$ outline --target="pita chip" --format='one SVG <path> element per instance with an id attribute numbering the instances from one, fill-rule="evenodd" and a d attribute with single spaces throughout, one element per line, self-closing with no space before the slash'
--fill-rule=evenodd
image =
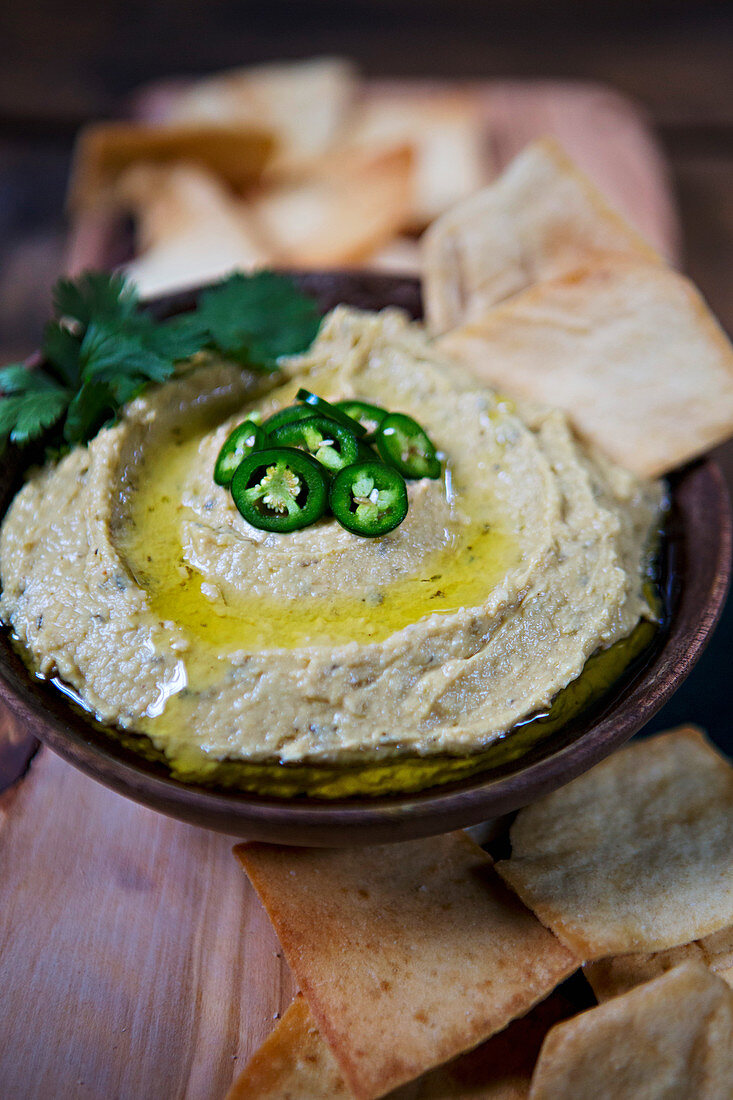
<path id="1" fill-rule="evenodd" d="M 683 961 L 692 960 L 702 963 L 733 987 L 733 928 L 726 928 L 701 940 L 660 952 L 623 955 L 601 960 L 587 964 L 583 971 L 600 1003 L 625 992 L 668 971 Z"/>
<path id="2" fill-rule="evenodd" d="M 513 396 L 563 409 L 579 434 L 621 465 L 641 476 L 656 477 L 699 455 L 726 439 L 733 431 L 733 348 L 691 282 L 670 269 L 630 260 L 615 259 L 540 283 L 493 310 L 480 322 L 466 325 L 438 339 L 439 349 L 463 364 L 484 382 Z"/>
<path id="3" fill-rule="evenodd" d="M 699 963 L 687 961 L 662 976 L 554 1027 L 545 1039 L 532 1081 L 529 1100 L 586 1100 L 590 1097 L 601 1097 L 605 1100 L 667 1100 L 671 1098 L 703 1100 L 728 1100 L 733 1084 L 733 990 Z"/>
<path id="4" fill-rule="evenodd" d="M 273 924 L 311 1012 L 351 1091 L 360 1100 L 379 1096 L 486 1040 L 549 994 L 577 965 L 577 956 L 561 945 L 501 883 L 492 868 L 490 858 L 463 833 L 354 850 L 301 849 L 252 844 L 235 849 Z"/>
<path id="5" fill-rule="evenodd" d="M 706 937 L 697 943 L 703 954 L 703 961 L 711 970 L 733 987 L 733 927 L 729 927 Z"/>
<path id="6" fill-rule="evenodd" d="M 68 204 L 73 213 L 96 206 L 114 204 L 114 187 L 121 174 L 132 166 L 142 163 L 153 165 L 172 165 L 182 161 L 204 168 L 235 189 L 244 189 L 260 179 L 276 147 L 273 135 L 260 124 L 250 126 L 216 127 L 203 123 L 196 123 L 165 126 L 127 122 L 98 123 L 83 129 L 76 143 L 69 187 Z"/>
<path id="7" fill-rule="evenodd" d="M 311 1015 L 305 998 L 298 994 L 275 1028 L 251 1058 L 240 1077 L 235 1081 L 227 1095 L 226 1100 L 351 1100 L 352 1094 L 346 1085 L 328 1046 L 323 1040 Z"/>
<path id="8" fill-rule="evenodd" d="M 664 950 L 706 937 L 733 925 L 733 769 L 698 730 L 686 727 L 630 744 L 567 785 L 520 811 L 511 829 L 512 858 L 498 863 L 496 870 L 549 929 L 586 961 L 618 954 Z"/>
<path id="9" fill-rule="evenodd" d="M 575 1008 L 561 990 L 556 990 L 547 999 L 536 1006 L 525 1016 L 514 1021 L 504 1030 L 473 1050 L 434 1070 L 392 1094 L 389 1100 L 505 1100 L 524 1100 L 528 1097 L 533 1070 L 543 1041 L 551 1027 L 575 1013 Z"/>
<path id="10" fill-rule="evenodd" d="M 364 101 L 357 109 L 353 123 L 349 128 L 349 144 L 372 150 L 408 143 L 414 154 L 414 181 L 411 226 L 419 230 L 461 200 L 484 187 L 492 175 L 481 105 L 477 97 L 469 93 L 414 91 L 369 91 Z"/>
<path id="11" fill-rule="evenodd" d="M 409 147 L 404 146 L 376 154 L 358 152 L 342 155 L 321 163 L 317 170 L 307 176 L 292 178 L 272 185 L 251 203 L 252 215 L 272 245 L 278 262 L 287 265 L 315 268 L 359 263 L 399 233 L 408 218 L 411 195 L 411 171 L 412 155 Z"/>
<path id="12" fill-rule="evenodd" d="M 437 334 L 483 318 L 493 306 L 541 281 L 562 276 L 597 259 L 612 256 L 635 257 L 651 263 L 661 262 L 656 252 L 613 209 L 591 181 L 578 170 L 553 139 L 545 139 L 527 146 L 493 184 L 444 213 L 423 235 L 425 313 L 429 328 Z"/>
<path id="13" fill-rule="evenodd" d="M 419 276 L 420 264 L 419 246 L 415 240 L 407 236 L 401 236 L 393 239 L 365 260 L 364 266 L 370 270 L 413 276 Z"/>
<path id="14" fill-rule="evenodd" d="M 254 230 L 243 206 L 213 177 L 195 165 L 180 164 L 173 166 L 139 165 L 126 171 L 117 182 L 116 199 L 121 207 L 130 211 L 135 218 L 138 256 L 127 266 L 127 274 L 137 285 L 139 293 L 145 298 L 220 278 L 235 269 L 248 270 L 265 265 L 269 254 Z"/>
<path id="15" fill-rule="evenodd" d="M 575 1009 L 562 990 L 557 990 L 530 1012 L 472 1051 L 391 1092 L 388 1100 L 526 1100 L 535 1063 L 544 1038 L 552 1026 L 573 1014 Z M 226 1100 L 344 1100 L 352 1096 L 326 1043 L 320 1035 L 302 994 L 298 994 L 278 1025 L 252 1058 L 228 1094 Z"/>
<path id="16" fill-rule="evenodd" d="M 248 126 L 256 124 L 272 130 L 278 139 L 278 150 L 272 166 L 274 170 L 286 169 L 305 164 L 329 151 L 341 134 L 351 110 L 356 91 L 356 72 L 352 63 L 342 58 L 322 57 L 293 62 L 276 63 L 230 71 L 194 83 L 169 105 L 167 117 L 170 122 Z"/>

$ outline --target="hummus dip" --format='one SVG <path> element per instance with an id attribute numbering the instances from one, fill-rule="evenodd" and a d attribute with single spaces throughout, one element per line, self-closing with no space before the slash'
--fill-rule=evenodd
<path id="1" fill-rule="evenodd" d="M 327 317 L 310 352 L 288 361 L 276 384 L 223 361 L 193 368 L 130 403 L 120 421 L 56 463 L 34 473 L 14 501 L 1 528 L 0 561 L 3 589 L 0 610 L 38 673 L 69 684 L 99 721 L 147 735 L 183 778 L 205 777 L 222 760 L 346 765 L 408 754 L 469 754 L 481 750 L 548 705 L 583 669 L 591 655 L 630 635 L 641 619 L 655 619 L 646 595 L 651 547 L 663 504 L 662 484 L 642 481 L 582 445 L 558 410 L 522 408 L 483 387 L 435 352 L 423 330 L 394 309 L 375 314 L 341 306 Z M 265 416 L 290 403 L 302 384 L 330 401 L 355 397 L 411 414 L 423 424 L 445 457 L 443 478 L 409 482 L 409 513 L 399 528 L 376 540 L 352 535 L 331 518 L 284 536 L 254 529 L 238 514 L 229 492 L 212 481 L 214 461 L 228 433 L 253 410 Z"/>

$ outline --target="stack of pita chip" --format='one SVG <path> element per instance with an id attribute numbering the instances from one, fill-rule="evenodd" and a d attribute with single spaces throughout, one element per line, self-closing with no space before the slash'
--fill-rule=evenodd
<path id="1" fill-rule="evenodd" d="M 73 217 L 81 221 L 94 213 L 133 215 L 136 258 L 129 269 L 144 297 L 219 277 L 236 267 L 245 270 L 263 266 L 317 267 L 358 265 L 416 274 L 420 262 L 416 236 L 428 223 L 459 200 L 483 187 L 493 175 L 478 93 L 373 89 L 360 81 L 352 64 L 340 59 L 326 58 L 233 71 L 197 82 L 168 96 L 152 123 L 107 123 L 89 127 L 79 136 L 68 200 Z"/>
<path id="2" fill-rule="evenodd" d="M 723 1100 L 733 1095 L 733 769 L 698 730 L 688 726 L 632 745 L 518 814 L 508 836 L 512 854 L 496 863 L 464 834 L 346 852 L 242 845 L 236 851 L 275 928 L 302 992 L 234 1085 L 227 1100 L 325 1100 L 330 1097 L 516 1100 L 634 1100 L 672 1097 Z M 526 400 L 562 406 L 589 443 L 644 475 L 662 474 L 726 438 L 733 429 L 733 353 L 693 286 L 667 266 L 614 212 L 553 143 L 542 142 L 522 153 L 499 182 L 440 217 L 424 237 L 426 319 L 441 347 L 488 383 Z"/>
<path id="3" fill-rule="evenodd" d="M 725 1100 L 733 1093 L 733 770 L 698 730 L 686 727 L 631 745 L 561 789 L 520 812 L 510 830 L 511 857 L 496 863 L 464 833 L 354 850 L 310 850 L 251 844 L 235 849 L 278 934 L 301 992 L 229 1092 L 228 1100 L 319 1100 L 392 1096 L 405 1100 L 437 1098 L 625 1100 L 666 1097 Z M 578 999 L 594 1000 L 582 977 L 564 981 L 582 966 L 601 1004 L 578 1012 Z"/>
<path id="4" fill-rule="evenodd" d="M 577 170 L 553 140 L 543 140 L 527 147 L 494 184 L 462 202 L 436 220 L 423 236 L 423 288 L 427 323 L 440 349 L 489 385 L 513 397 L 564 409 L 579 435 L 621 465 L 644 477 L 657 477 L 706 452 L 733 434 L 733 352 L 729 341 L 692 283 L 667 265 L 610 206 L 593 184 Z"/>
<path id="5" fill-rule="evenodd" d="M 144 297 L 216 279 L 235 268 L 372 266 L 414 272 L 421 262 L 427 324 L 443 350 L 487 383 L 515 396 L 564 408 L 581 435 L 617 462 L 642 475 L 657 476 L 706 451 L 733 432 L 733 370 L 730 345 L 694 287 L 677 273 L 630 227 L 551 139 L 531 144 L 493 184 L 478 93 L 371 90 L 359 84 L 352 66 L 335 58 L 242 70 L 200 82 L 173 96 L 154 124 L 112 123 L 87 128 L 79 139 L 70 188 L 70 207 L 80 219 L 131 212 L 136 228 L 136 258 L 127 268 Z M 419 246 L 415 234 L 434 218 Z"/>

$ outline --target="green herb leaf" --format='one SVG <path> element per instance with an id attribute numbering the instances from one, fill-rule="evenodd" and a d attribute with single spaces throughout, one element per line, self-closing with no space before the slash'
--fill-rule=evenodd
<path id="1" fill-rule="evenodd" d="M 135 318 L 134 331 L 139 335 L 145 346 L 158 355 L 174 362 L 179 362 L 189 358 L 198 352 L 207 344 L 209 337 L 208 329 L 195 312 L 170 319 L 163 322 L 156 322 L 150 315 L 142 314 Z"/>
<path id="2" fill-rule="evenodd" d="M 0 370 L 0 391 L 4 396 L 23 393 L 43 388 L 43 383 L 39 384 L 38 375 L 32 377 L 29 369 L 22 363 L 7 365 Z M 40 378 L 46 377 L 41 374 Z"/>
<path id="3" fill-rule="evenodd" d="M 39 370 L 31 370 L 20 364 L 14 364 L 0 370 L 0 390 L 4 395 L 0 401 L 0 446 L 4 446 L 8 439 L 17 444 L 22 445 L 40 437 L 44 431 L 53 426 L 63 415 L 72 397 L 72 392 Z"/>
<path id="4" fill-rule="evenodd" d="M 88 328 L 81 345 L 80 355 L 82 380 L 106 382 L 114 388 L 116 381 L 137 378 L 142 381 L 165 382 L 175 371 L 175 360 L 163 357 L 146 345 L 144 336 L 134 330 L 127 331 L 109 327 L 105 324 L 91 323 Z"/>
<path id="5" fill-rule="evenodd" d="M 75 280 L 61 279 L 56 283 L 53 293 L 53 301 L 56 316 L 72 319 L 85 328 L 93 321 L 113 320 L 123 322 L 136 314 L 138 307 L 138 298 L 135 286 L 122 275 L 102 272 L 86 272 Z"/>
<path id="6" fill-rule="evenodd" d="M 56 321 L 51 321 L 45 327 L 41 350 L 45 360 L 64 383 L 75 388 L 80 384 L 80 348 L 81 342 L 79 336 L 73 333 L 67 326 Z"/>
<path id="7" fill-rule="evenodd" d="M 315 303 L 300 292 L 289 278 L 269 272 L 260 272 L 250 276 L 235 274 L 201 295 L 197 316 L 209 331 L 211 343 L 225 355 L 253 368 L 276 370 L 279 357 L 303 352 L 314 339 L 321 321 Z"/>
<path id="8" fill-rule="evenodd" d="M 164 382 L 175 373 L 177 365 L 208 347 L 255 369 L 275 370 L 278 358 L 305 350 L 316 335 L 320 320 L 314 303 L 287 278 L 266 271 L 250 276 L 237 273 L 202 295 L 199 307 L 191 313 L 160 322 L 141 310 L 135 287 L 120 275 L 89 271 L 75 280 L 61 279 L 55 287 L 53 297 L 56 319 L 46 325 L 42 348 L 46 369 L 28 371 L 21 363 L 0 369 L 0 434 L 0 447 L 9 439 L 20 444 L 31 440 L 58 423 L 60 429 L 51 446 L 72 445 L 88 441 L 103 425 L 115 419 L 123 405 L 141 393 L 150 382 Z"/>
<path id="9" fill-rule="evenodd" d="M 83 384 L 69 405 L 63 431 L 64 440 L 71 445 L 82 443 L 94 437 L 101 427 L 114 420 L 121 405 L 135 396 L 144 388 L 145 382 L 139 379 L 131 379 L 126 382 L 119 380 L 113 388 L 108 382 L 96 381 L 88 381 Z"/>

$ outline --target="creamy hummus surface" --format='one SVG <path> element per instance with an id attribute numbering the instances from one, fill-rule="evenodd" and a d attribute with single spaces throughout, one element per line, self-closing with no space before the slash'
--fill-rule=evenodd
<path id="1" fill-rule="evenodd" d="M 218 760 L 350 762 L 400 753 L 465 753 L 483 748 L 524 719 L 546 708 L 557 692 L 577 677 L 590 655 L 629 634 L 641 618 L 654 618 L 644 594 L 652 537 L 659 524 L 662 485 L 640 480 L 582 446 L 559 411 L 522 408 L 486 389 L 435 353 L 422 329 L 390 309 L 376 315 L 341 306 L 327 317 L 310 352 L 289 362 L 275 384 L 223 362 L 192 370 L 130 403 L 119 423 L 29 479 L 6 515 L 0 539 L 1 612 L 40 673 L 71 685 L 99 720 L 148 734 L 156 746 L 192 775 Z M 445 457 L 442 479 L 409 482 L 409 512 L 401 527 L 376 540 L 350 534 L 331 518 L 284 536 L 254 529 L 238 514 L 229 492 L 212 481 L 213 463 L 228 433 L 254 409 L 266 416 L 292 402 L 301 384 L 330 401 L 355 397 L 412 415 L 424 425 Z"/>

